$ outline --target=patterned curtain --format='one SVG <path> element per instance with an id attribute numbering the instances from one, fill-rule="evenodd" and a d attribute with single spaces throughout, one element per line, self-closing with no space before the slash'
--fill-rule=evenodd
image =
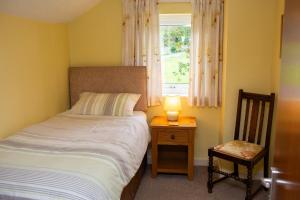
<path id="1" fill-rule="evenodd" d="M 123 65 L 130 66 L 147 66 L 148 80 L 147 86 L 148 88 L 148 106 L 159 105 L 162 94 L 161 73 L 160 51 L 160 47 L 159 43 L 160 41 L 159 30 L 159 19 L 158 0 L 123 0 L 123 56 L 122 54 Z"/>
<path id="2" fill-rule="evenodd" d="M 196 106 L 202 106 L 217 107 L 221 105 L 222 93 L 222 74 L 223 52 L 223 19 L 224 7 L 223 0 L 192 0 L 192 26 L 191 59 L 189 94 L 189 104 Z"/>

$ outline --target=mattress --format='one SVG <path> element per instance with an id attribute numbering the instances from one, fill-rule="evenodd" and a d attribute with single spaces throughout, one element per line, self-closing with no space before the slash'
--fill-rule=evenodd
<path id="1" fill-rule="evenodd" d="M 0 142 L 0 199 L 29 200 L 33 199 L 44 200 L 57 200 L 61 199 L 72 200 L 93 200 L 120 199 L 123 188 L 127 185 L 138 169 L 144 157 L 150 138 L 145 114 L 142 112 L 134 112 L 134 116 L 124 117 L 100 116 L 94 116 L 76 115 L 65 112 L 54 117 L 44 122 L 26 128 L 14 135 Z"/>

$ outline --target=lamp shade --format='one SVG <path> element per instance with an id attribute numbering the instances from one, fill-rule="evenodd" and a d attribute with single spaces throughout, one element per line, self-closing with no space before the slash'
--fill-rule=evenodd
<path id="1" fill-rule="evenodd" d="M 181 104 L 180 97 L 178 96 L 167 96 L 166 98 L 165 96 L 164 106 L 164 110 L 167 111 L 180 111 L 181 109 Z"/>

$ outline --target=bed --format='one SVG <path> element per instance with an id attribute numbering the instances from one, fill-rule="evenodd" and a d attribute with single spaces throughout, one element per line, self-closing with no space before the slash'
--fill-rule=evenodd
<path id="1" fill-rule="evenodd" d="M 121 117 L 107 116 L 77 115 L 67 111 L 41 123 L 33 125 L 22 130 L 16 134 L 0 142 L 0 199 L 28 200 L 35 199 L 57 200 L 62 199 L 78 200 L 115 199 L 129 200 L 134 198 L 145 167 L 145 156 L 150 137 L 145 112 L 147 107 L 146 67 L 79 67 L 69 69 L 70 105 L 74 105 L 82 92 L 113 93 L 125 92 L 142 94 L 135 107 L 134 115 Z"/>

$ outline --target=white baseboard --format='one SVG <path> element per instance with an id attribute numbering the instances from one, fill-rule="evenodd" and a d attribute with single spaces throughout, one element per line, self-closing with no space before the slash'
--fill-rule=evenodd
<path id="1" fill-rule="evenodd" d="M 194 161 L 194 165 L 197 166 L 208 166 L 208 159 L 206 158 L 195 158 Z"/>

